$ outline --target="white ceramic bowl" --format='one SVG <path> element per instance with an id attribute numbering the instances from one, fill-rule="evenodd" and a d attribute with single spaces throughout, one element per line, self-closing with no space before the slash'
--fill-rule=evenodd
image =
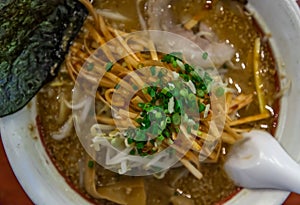
<path id="1" fill-rule="evenodd" d="M 26 192 L 35 204 L 52 205 L 78 204 L 82 205 L 91 204 L 70 188 L 61 175 L 57 171 L 46 153 L 38 137 L 38 132 L 35 125 L 36 112 L 33 100 L 27 107 L 15 114 L 0 119 L 0 124 L 2 139 L 9 160 L 16 176 Z M 281 106 L 279 124 L 276 134 L 276 137 L 287 151 L 296 161 L 300 162 L 300 152 L 299 148 L 300 140 L 300 56 L 300 14 L 298 6 L 294 0 L 250 0 L 249 8 L 256 16 L 263 29 L 272 34 L 271 43 L 275 56 L 278 62 L 280 74 L 285 76 L 292 82 L 290 90 L 286 94 L 281 101 Z M 246 205 L 250 204 L 261 205 L 279 205 L 284 201 L 289 192 L 270 190 L 252 190 L 244 189 L 225 204 L 227 205 Z M 282 87 L 288 85 L 287 80 L 282 80 Z M 35 129 L 28 129 L 31 127 Z"/>

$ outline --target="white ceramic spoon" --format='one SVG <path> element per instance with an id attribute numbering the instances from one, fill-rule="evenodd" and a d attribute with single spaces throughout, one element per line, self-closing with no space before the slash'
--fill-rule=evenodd
<path id="1" fill-rule="evenodd" d="M 300 165 L 290 157 L 276 140 L 267 132 L 256 130 L 244 134 L 244 139 L 233 146 L 232 150 L 228 153 L 228 158 L 225 164 L 225 169 L 227 173 L 238 186 L 249 188 L 269 188 L 300 193 Z"/>

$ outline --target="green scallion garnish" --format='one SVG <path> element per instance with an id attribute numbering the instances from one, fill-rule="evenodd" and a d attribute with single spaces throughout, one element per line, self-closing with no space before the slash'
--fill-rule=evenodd
<path id="1" fill-rule="evenodd" d="M 89 168 L 93 168 L 94 166 L 94 161 L 90 160 L 89 162 L 88 160 L 88 166 Z"/>
<path id="2" fill-rule="evenodd" d="M 159 135 L 156 139 L 159 141 L 163 141 L 164 140 L 164 136 L 163 135 Z"/>
<path id="3" fill-rule="evenodd" d="M 172 121 L 175 125 L 179 125 L 181 121 L 181 117 L 179 113 L 174 113 L 172 116 Z"/>
<path id="4" fill-rule="evenodd" d="M 112 69 L 113 65 L 113 63 L 112 62 L 108 62 L 105 67 L 106 71 L 108 72 Z"/>
<path id="5" fill-rule="evenodd" d="M 219 97 L 223 96 L 225 92 L 224 88 L 222 87 L 218 87 L 215 92 L 216 96 Z"/>
<path id="6" fill-rule="evenodd" d="M 208 53 L 206 52 L 205 51 L 202 55 L 202 59 L 205 60 L 207 60 L 208 56 Z"/>
<path id="7" fill-rule="evenodd" d="M 150 69 L 152 77 L 153 76 L 155 76 L 156 72 L 156 67 L 155 66 L 151 66 Z"/>
<path id="8" fill-rule="evenodd" d="M 87 67 L 86 66 L 86 70 L 90 71 L 93 70 L 94 66 L 94 64 L 93 63 L 89 63 Z"/>

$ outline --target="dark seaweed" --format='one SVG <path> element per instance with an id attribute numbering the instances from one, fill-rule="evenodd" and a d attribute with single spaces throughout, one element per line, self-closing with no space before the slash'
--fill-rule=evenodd
<path id="1" fill-rule="evenodd" d="M 75 0 L 6 0 L 0 2 L 0 117 L 10 114 L 20 109 L 27 104 L 43 85 L 55 76 L 68 51 L 69 45 L 80 29 L 86 16 L 87 12 L 83 5 L 79 2 Z"/>

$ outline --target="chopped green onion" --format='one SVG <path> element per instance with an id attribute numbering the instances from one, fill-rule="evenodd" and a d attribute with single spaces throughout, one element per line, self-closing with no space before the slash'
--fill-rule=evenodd
<path id="1" fill-rule="evenodd" d="M 188 100 L 191 101 L 195 101 L 196 100 L 196 96 L 192 93 L 188 94 Z"/>
<path id="2" fill-rule="evenodd" d="M 179 101 L 175 100 L 175 107 L 174 105 L 175 110 L 174 108 L 175 112 L 181 112 L 181 109 L 182 105 L 181 101 Z"/>
<path id="3" fill-rule="evenodd" d="M 183 70 L 185 70 L 185 66 L 182 61 L 177 59 L 176 62 L 179 67 Z"/>
<path id="4" fill-rule="evenodd" d="M 127 138 L 127 142 L 128 144 L 132 144 L 134 141 L 135 140 L 131 138 Z"/>
<path id="5" fill-rule="evenodd" d="M 161 91 L 161 93 L 165 94 L 166 95 L 169 91 L 168 87 L 164 87 Z"/>
<path id="6" fill-rule="evenodd" d="M 94 161 L 90 160 L 89 162 L 88 160 L 88 166 L 89 168 L 93 168 L 94 166 Z"/>
<path id="7" fill-rule="evenodd" d="M 106 71 L 108 72 L 112 69 L 113 65 L 113 63 L 112 62 L 108 62 L 105 67 Z"/>
<path id="8" fill-rule="evenodd" d="M 165 129 L 166 125 L 166 121 L 161 121 L 160 125 L 162 129 Z"/>
<path id="9" fill-rule="evenodd" d="M 134 149 L 133 149 L 128 153 L 131 155 L 135 155 L 136 150 Z"/>
<path id="10" fill-rule="evenodd" d="M 187 114 L 185 113 L 183 117 L 183 121 L 186 122 L 190 119 L 189 118 Z"/>
<path id="11" fill-rule="evenodd" d="M 202 59 L 205 60 L 207 60 L 208 56 L 208 53 L 206 52 L 205 51 L 202 55 Z"/>
<path id="12" fill-rule="evenodd" d="M 161 61 L 163 62 L 170 63 L 171 61 L 171 55 L 167 55 L 169 54 L 165 55 L 164 55 Z"/>
<path id="13" fill-rule="evenodd" d="M 169 145 L 174 144 L 173 140 L 170 138 L 168 138 L 167 142 Z"/>
<path id="14" fill-rule="evenodd" d="M 187 97 L 188 93 L 189 92 L 185 89 L 181 89 L 183 90 L 179 90 L 181 91 L 179 92 L 181 96 L 186 97 Z"/>
<path id="15" fill-rule="evenodd" d="M 179 113 L 176 113 L 172 115 L 172 121 L 175 125 L 179 125 L 181 121 L 181 115 L 180 117 Z"/>
<path id="16" fill-rule="evenodd" d="M 113 147 L 117 147 L 117 148 L 121 146 L 123 142 L 124 142 L 122 138 L 114 138 L 111 140 L 111 144 Z"/>
<path id="17" fill-rule="evenodd" d="M 94 64 L 93 63 L 89 63 L 87 67 L 86 66 L 86 70 L 90 71 L 93 70 L 94 66 Z"/>
<path id="18" fill-rule="evenodd" d="M 179 92 L 178 89 L 175 89 L 172 93 L 174 97 L 175 97 L 179 96 Z"/>
<path id="19" fill-rule="evenodd" d="M 163 141 L 164 140 L 164 136 L 163 135 L 159 135 L 156 139 L 159 141 Z"/>
<path id="20" fill-rule="evenodd" d="M 198 130 L 199 128 L 199 124 L 195 123 L 193 126 L 194 131 L 195 130 Z"/>
<path id="21" fill-rule="evenodd" d="M 219 97 L 223 96 L 225 92 L 224 88 L 222 87 L 218 87 L 215 92 L 216 96 Z"/>
<path id="22" fill-rule="evenodd" d="M 139 123 L 139 124 L 143 122 L 143 119 L 142 118 L 138 118 L 134 120 Z"/>
<path id="23" fill-rule="evenodd" d="M 174 60 L 172 60 L 172 65 L 175 69 L 178 65 L 177 62 L 174 58 Z"/>
<path id="24" fill-rule="evenodd" d="M 144 64 L 138 64 L 137 68 L 140 69 L 144 67 Z"/>
<path id="25" fill-rule="evenodd" d="M 138 149 L 143 149 L 145 145 L 143 142 L 140 142 L 136 143 L 137 150 Z"/>
<path id="26" fill-rule="evenodd" d="M 158 73 L 158 77 L 159 79 L 163 77 L 164 75 L 162 71 L 159 71 Z"/>
<path id="27" fill-rule="evenodd" d="M 172 83 L 168 83 L 168 86 L 169 90 L 174 90 L 175 89 L 175 85 Z"/>
<path id="28" fill-rule="evenodd" d="M 174 99 L 175 98 L 171 97 L 168 102 L 168 112 L 172 114 L 174 111 L 174 106 L 175 104 Z"/>
<path id="29" fill-rule="evenodd" d="M 191 126 L 187 126 L 187 133 L 190 134 L 191 134 Z"/>
<path id="30" fill-rule="evenodd" d="M 196 95 L 199 97 L 204 97 L 205 94 L 203 90 L 198 89 L 196 92 Z"/>
<path id="31" fill-rule="evenodd" d="M 156 135 L 160 134 L 162 131 L 160 127 L 157 123 L 153 123 L 152 128 L 151 126 L 152 130 L 151 128 L 152 132 L 151 134 Z"/>
<path id="32" fill-rule="evenodd" d="M 180 77 L 183 78 L 184 81 L 187 82 L 190 80 L 190 76 L 186 74 L 180 74 Z"/>
<path id="33" fill-rule="evenodd" d="M 150 118 L 149 120 L 149 115 L 146 115 L 144 118 L 142 123 L 141 124 L 141 125 L 140 129 L 143 130 L 144 130 L 150 127 L 151 123 Z"/>
<path id="34" fill-rule="evenodd" d="M 149 95 L 153 98 L 153 96 L 154 98 L 156 94 L 155 90 L 150 87 L 148 87 L 148 91 L 147 89 Z"/>
<path id="35" fill-rule="evenodd" d="M 198 104 L 199 108 L 199 113 L 203 112 L 204 111 L 206 107 L 203 103 L 199 102 L 199 106 Z"/>
<path id="36" fill-rule="evenodd" d="M 138 131 L 137 132 L 134 140 L 139 142 L 144 141 L 148 140 L 147 139 L 147 136 L 144 134 L 146 133 L 141 130 L 140 130 Z"/>
<path id="37" fill-rule="evenodd" d="M 166 123 L 171 123 L 171 119 L 168 115 L 168 117 L 166 117 Z"/>
<path id="38" fill-rule="evenodd" d="M 167 138 L 171 137 L 170 136 L 170 132 L 169 131 L 165 129 L 163 132 L 163 135 Z"/>
<path id="39" fill-rule="evenodd" d="M 145 104 L 146 103 L 138 103 L 138 107 L 143 108 L 144 108 Z"/>
<path id="40" fill-rule="evenodd" d="M 213 81 L 213 80 L 207 72 L 205 72 L 204 77 L 204 79 L 207 84 Z"/>
<path id="41" fill-rule="evenodd" d="M 147 94 L 147 88 L 149 87 L 144 87 L 142 90 L 143 94 Z"/>
<path id="42" fill-rule="evenodd" d="M 134 90 L 138 90 L 138 86 L 134 84 L 132 86 Z"/>
<path id="43" fill-rule="evenodd" d="M 120 84 L 117 84 L 115 87 L 116 90 L 120 88 Z"/>
<path id="44" fill-rule="evenodd" d="M 151 66 L 150 69 L 152 77 L 153 76 L 155 76 L 156 72 L 156 67 L 155 66 Z"/>
<path id="45" fill-rule="evenodd" d="M 160 112 L 156 112 L 155 114 L 155 118 L 158 119 L 162 118 L 162 113 Z"/>

